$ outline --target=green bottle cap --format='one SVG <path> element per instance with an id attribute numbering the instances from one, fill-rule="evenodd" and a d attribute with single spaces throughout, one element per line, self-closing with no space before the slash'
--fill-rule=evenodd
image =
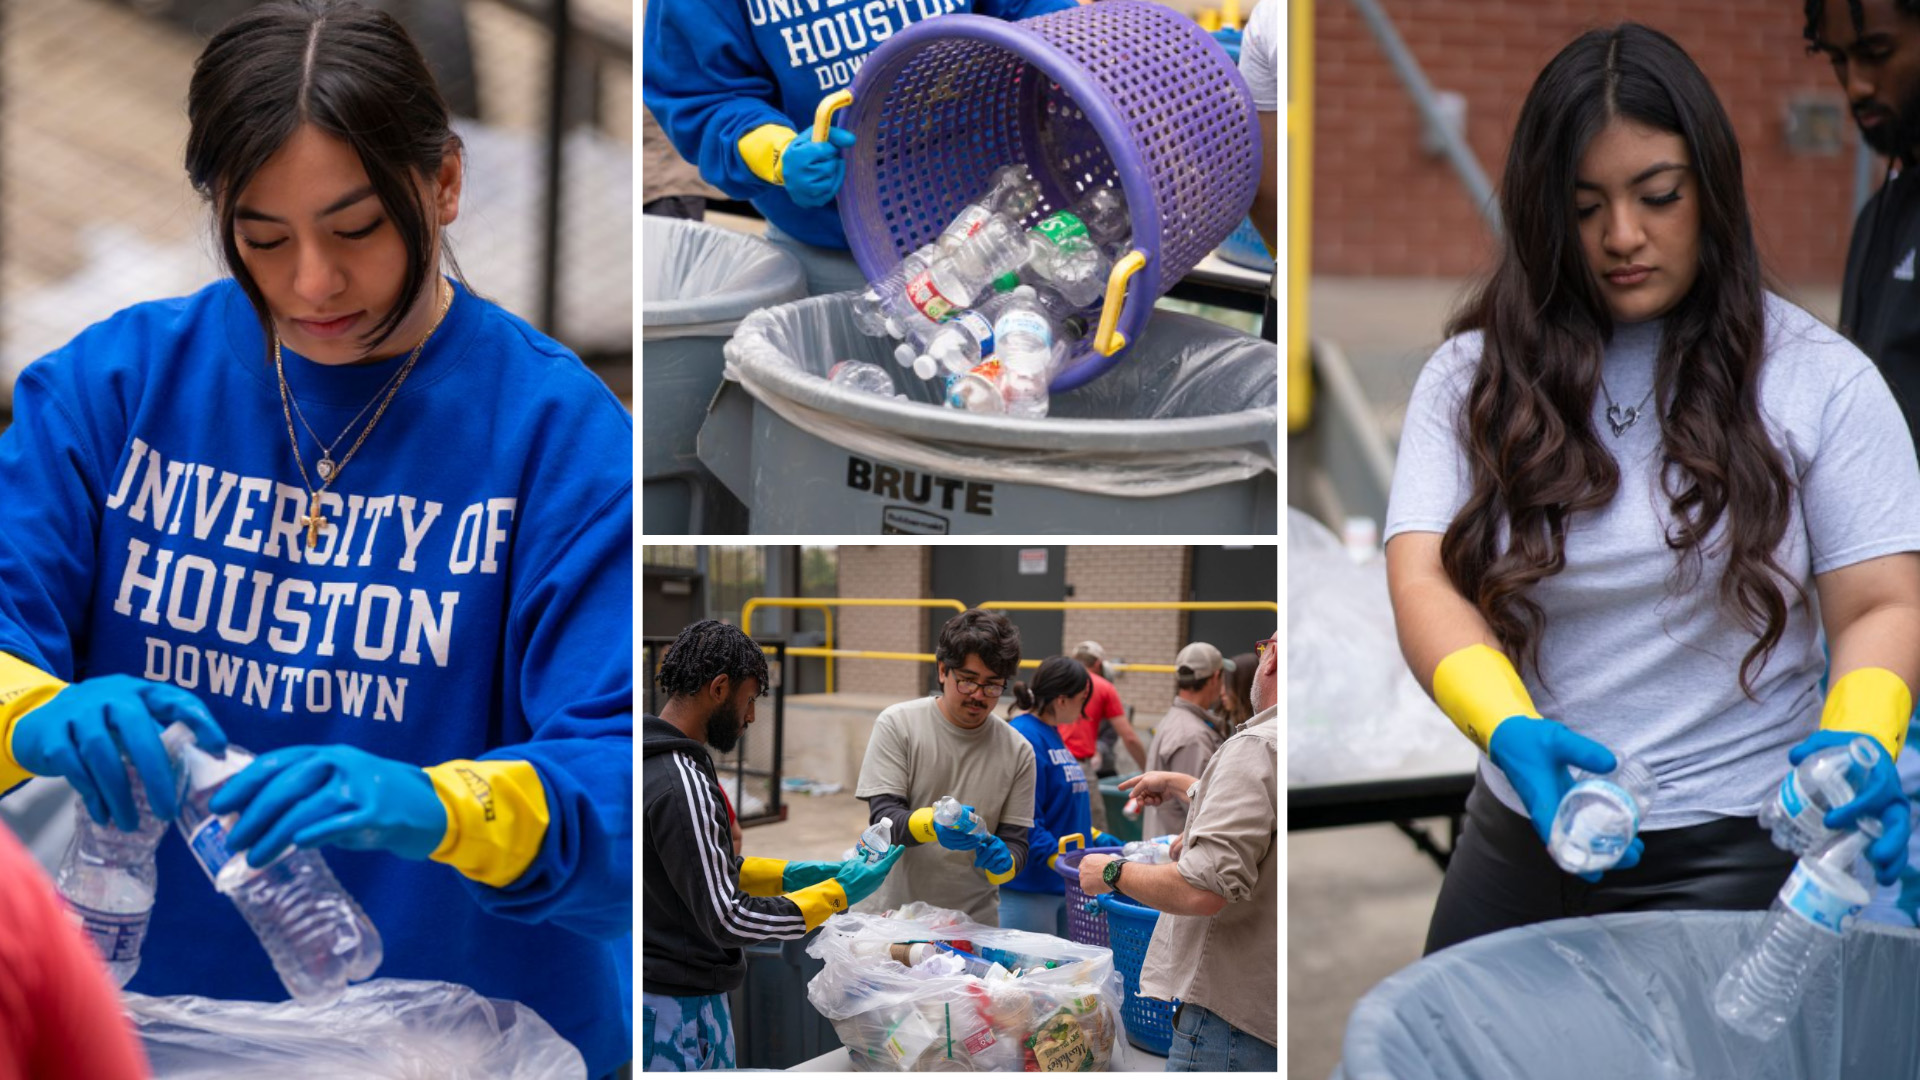
<path id="1" fill-rule="evenodd" d="M 993 285 L 996 292 L 1008 292 L 1018 286 L 1019 280 L 1017 272 L 1011 271 L 994 280 Z"/>

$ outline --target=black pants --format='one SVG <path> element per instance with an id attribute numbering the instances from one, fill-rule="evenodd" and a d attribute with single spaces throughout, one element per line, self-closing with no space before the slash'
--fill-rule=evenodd
<path id="1" fill-rule="evenodd" d="M 1424 953 L 1430 953 L 1481 935 L 1553 919 L 1633 911 L 1670 910 L 1766 910 L 1791 871 L 1796 857 L 1776 848 L 1753 818 L 1722 818 L 1695 826 L 1641 833 L 1646 846 L 1640 863 L 1631 869 L 1606 872 L 1596 884 L 1563 872 L 1554 862 L 1527 817 L 1508 808 L 1478 782 L 1467 799 L 1467 819 L 1452 855 L 1429 928 Z"/>

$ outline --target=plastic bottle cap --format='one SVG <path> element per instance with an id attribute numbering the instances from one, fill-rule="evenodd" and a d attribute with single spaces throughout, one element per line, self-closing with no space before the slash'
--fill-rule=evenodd
<path id="1" fill-rule="evenodd" d="M 1013 296 L 1020 299 L 1032 300 L 1037 296 L 1036 292 L 1032 286 L 1023 284 L 1013 289 Z"/>
<path id="2" fill-rule="evenodd" d="M 997 292 L 1017 291 L 1019 280 L 1017 272 L 1011 271 L 994 280 L 993 287 Z"/>
<path id="3" fill-rule="evenodd" d="M 911 346 L 903 342 L 895 347 L 894 354 L 897 362 L 903 366 L 912 367 L 916 366 L 916 353 Z"/>

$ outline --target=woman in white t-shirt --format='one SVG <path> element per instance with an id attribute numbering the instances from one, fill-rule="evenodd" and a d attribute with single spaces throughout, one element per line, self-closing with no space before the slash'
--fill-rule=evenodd
<path id="1" fill-rule="evenodd" d="M 1423 372 L 1409 405 L 1386 528 L 1388 572 L 1402 649 L 1416 676 L 1486 756 L 1428 933 L 1428 952 L 1494 930 L 1566 916 L 1658 908 L 1765 909 L 1793 864 L 1752 820 L 1790 766 L 1812 751 L 1867 733 L 1884 749 L 1860 795 L 1827 817 L 1836 828 L 1870 814 L 1885 827 L 1868 856 L 1883 884 L 1905 865 L 1909 812 L 1890 761 L 1904 739 L 1920 660 L 1920 464 L 1886 382 L 1856 348 L 1763 286 L 1733 128 L 1701 71 L 1672 39 L 1638 24 L 1585 33 L 1546 65 L 1523 104 L 1502 185 L 1505 234 L 1495 270 L 1449 326 L 1450 337 Z M 1605 876 L 1562 874 L 1546 850 L 1553 815 L 1577 768 L 1610 772 L 1619 754 L 1643 763 L 1659 783 L 1634 844 Z M 1823 695 L 1824 643 L 1831 643 L 1833 687 Z"/>

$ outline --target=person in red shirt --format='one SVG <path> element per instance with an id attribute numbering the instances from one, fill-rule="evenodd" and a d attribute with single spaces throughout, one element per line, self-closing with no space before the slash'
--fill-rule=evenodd
<path id="1" fill-rule="evenodd" d="M 56 893 L 50 881 L 9 829 L 0 825 L 0 1080 L 27 1080 L 50 1077 L 84 1077 L 93 1080 L 137 1080 L 151 1075 L 145 1060 L 99 957 Z"/>
<path id="2" fill-rule="evenodd" d="M 1146 748 L 1128 720 L 1118 692 L 1104 676 L 1105 649 L 1096 641 L 1085 641 L 1074 647 L 1072 654 L 1090 673 L 1092 688 L 1080 720 L 1058 728 L 1064 744 L 1080 763 L 1087 778 L 1093 825 L 1104 830 L 1108 825 L 1097 779 L 1106 764 L 1105 775 L 1112 775 L 1118 770 L 1111 760 L 1113 740 L 1107 734 L 1117 735 L 1137 761 L 1144 767 Z"/>

